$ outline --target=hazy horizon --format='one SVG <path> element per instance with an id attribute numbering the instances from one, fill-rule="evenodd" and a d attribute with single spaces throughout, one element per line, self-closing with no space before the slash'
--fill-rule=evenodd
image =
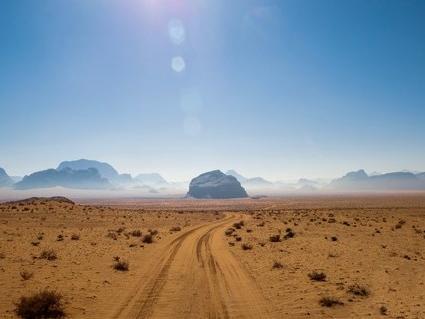
<path id="1" fill-rule="evenodd" d="M 402 172 L 423 173 L 424 171 L 413 169 L 398 169 L 389 171 L 377 170 L 373 171 L 362 168 L 362 167 L 350 169 L 343 171 L 340 175 L 330 176 L 300 176 L 289 178 L 274 179 L 273 177 L 270 178 L 264 175 L 258 174 L 259 175 L 254 175 L 249 172 L 244 172 L 234 167 L 224 168 L 217 167 L 207 168 L 194 173 L 193 175 L 177 179 L 169 178 L 159 170 L 153 171 L 136 171 L 122 170 L 118 169 L 119 166 L 104 160 L 88 159 L 89 160 L 93 160 L 109 164 L 121 174 L 130 174 L 133 178 L 140 174 L 158 173 L 169 182 L 189 182 L 193 178 L 205 172 L 216 170 L 220 170 L 224 173 L 230 170 L 234 170 L 239 174 L 246 178 L 261 177 L 273 182 L 294 182 L 303 178 L 320 180 L 318 179 L 330 180 L 344 176 L 348 173 L 360 170 L 365 170 L 368 175 L 379 174 L 383 174 L 397 172 Z M 18 176 L 22 177 L 38 171 L 42 171 L 48 169 L 56 169 L 62 161 L 61 161 L 51 167 L 46 167 L 23 174 L 12 174 L 9 170 L 5 169 L 9 176 Z M 63 161 L 72 160 L 70 161 L 81 160 L 76 158 L 74 159 L 67 159 Z M 4 168 L 0 162 L 0 168 Z"/>
<path id="2" fill-rule="evenodd" d="M 425 99 L 425 1 L 302 1 L 298 0 L 272 1 L 174 1 L 130 0 L 118 1 L 3 1 L 0 5 L 0 118 L 0 166 L 11 175 L 23 175 L 57 166 L 61 161 L 85 158 L 108 162 L 121 173 L 158 172 L 168 180 L 184 181 L 211 169 L 233 169 L 249 177 L 260 176 L 273 181 L 305 178 L 335 178 L 357 169 L 384 172 L 411 170 L 424 171 Z"/>

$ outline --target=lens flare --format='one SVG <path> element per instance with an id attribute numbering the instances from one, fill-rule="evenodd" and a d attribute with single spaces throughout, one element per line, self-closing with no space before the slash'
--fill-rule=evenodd
<path id="1" fill-rule="evenodd" d="M 179 73 L 185 70 L 186 66 L 185 61 L 182 56 L 175 56 L 177 57 L 173 57 L 171 61 L 171 67 L 175 72 Z"/>
<path id="2" fill-rule="evenodd" d="M 168 26 L 168 33 L 171 40 L 174 44 L 178 45 L 182 44 L 185 40 L 185 30 L 183 24 L 180 20 L 176 19 L 174 19 L 169 21 Z"/>

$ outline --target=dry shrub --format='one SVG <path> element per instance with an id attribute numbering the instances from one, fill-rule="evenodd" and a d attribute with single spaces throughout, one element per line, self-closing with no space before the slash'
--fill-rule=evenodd
<path id="1" fill-rule="evenodd" d="M 235 230 L 234 228 L 229 228 L 225 230 L 225 235 L 227 236 L 231 236 Z"/>
<path id="2" fill-rule="evenodd" d="M 239 221 L 241 222 L 237 222 L 233 224 L 233 227 L 237 229 L 241 229 L 243 227 L 244 223 L 243 221 Z"/>
<path id="3" fill-rule="evenodd" d="M 175 226 L 171 228 L 170 231 L 181 231 L 181 227 L 179 226 Z"/>
<path id="4" fill-rule="evenodd" d="M 324 297 L 319 300 L 319 304 L 323 307 L 331 307 L 339 305 L 344 305 L 344 303 L 337 298 L 333 297 Z"/>
<path id="5" fill-rule="evenodd" d="M 21 318 L 28 319 L 60 318 L 65 317 L 64 307 L 62 303 L 62 295 L 54 291 L 44 290 L 28 297 L 21 297 L 19 301 L 16 305 L 15 313 Z"/>
<path id="6" fill-rule="evenodd" d="M 273 269 L 279 269 L 283 268 L 283 264 L 281 262 L 275 261 L 274 262 L 272 268 Z"/>
<path id="7" fill-rule="evenodd" d="M 269 237 L 269 241 L 272 242 L 279 242 L 281 241 L 280 236 L 280 234 L 274 234 L 276 235 L 272 235 Z"/>
<path id="8" fill-rule="evenodd" d="M 382 305 L 379 309 L 381 315 L 385 315 L 383 316 L 387 315 L 388 310 L 387 307 L 383 306 Z"/>
<path id="9" fill-rule="evenodd" d="M 153 243 L 153 235 L 151 234 L 147 234 L 143 236 L 142 241 L 144 243 Z"/>
<path id="10" fill-rule="evenodd" d="M 295 235 L 295 233 L 291 228 L 287 228 L 286 231 L 286 233 L 283 238 L 285 239 L 289 239 L 294 237 Z"/>
<path id="11" fill-rule="evenodd" d="M 72 234 L 71 236 L 71 240 L 79 240 L 80 239 L 80 235 L 78 234 Z"/>
<path id="12" fill-rule="evenodd" d="M 121 260 L 118 260 L 120 261 L 116 261 L 113 265 L 113 268 L 118 271 L 128 271 L 129 269 L 129 262 Z"/>
<path id="13" fill-rule="evenodd" d="M 308 274 L 308 275 L 311 280 L 316 281 L 326 281 L 326 277 L 327 277 L 325 273 L 323 272 L 318 272 L 314 271 Z"/>
<path id="14" fill-rule="evenodd" d="M 142 236 L 142 232 L 139 230 L 133 230 L 130 234 L 134 237 L 140 237 Z"/>
<path id="15" fill-rule="evenodd" d="M 358 284 L 353 284 L 348 287 L 348 292 L 354 295 L 359 296 L 366 297 L 370 295 L 370 292 L 368 288 L 364 286 L 362 286 Z"/>
<path id="16" fill-rule="evenodd" d="M 251 250 L 253 247 L 251 244 L 247 243 L 243 243 L 241 246 L 243 250 Z"/>
<path id="17" fill-rule="evenodd" d="M 46 249 L 42 251 L 39 257 L 41 259 L 45 259 L 50 261 L 58 259 L 57 258 L 57 253 L 52 249 Z"/>

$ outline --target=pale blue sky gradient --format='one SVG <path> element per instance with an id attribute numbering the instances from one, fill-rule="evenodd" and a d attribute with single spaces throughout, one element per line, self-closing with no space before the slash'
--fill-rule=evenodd
<path id="1" fill-rule="evenodd" d="M 248 176 L 259 175 L 274 180 L 302 177 L 333 177 L 358 168 L 374 171 L 390 171 L 406 169 L 425 170 L 425 0 L 279 0 L 273 1 L 229 0 L 124 0 L 120 1 L 80 0 L 7 0 L 0 2 L 0 165 L 13 175 L 23 175 L 34 171 L 56 166 L 60 161 L 82 158 L 96 159 L 109 162 L 121 172 L 161 172 L 167 179 L 184 180 L 207 170 L 233 168 Z M 177 24 L 177 29 L 170 38 L 169 27 Z"/>

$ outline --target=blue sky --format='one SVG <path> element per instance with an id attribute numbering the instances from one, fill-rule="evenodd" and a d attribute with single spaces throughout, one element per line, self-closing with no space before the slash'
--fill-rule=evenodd
<path id="1" fill-rule="evenodd" d="M 358 168 L 374 171 L 387 171 L 407 169 L 425 170 L 425 0 L 286 0 L 266 1 L 244 0 L 125 0 L 119 1 L 79 0 L 0 1 L 0 165 L 11 174 L 20 175 L 55 166 L 62 160 L 89 158 L 110 162 L 122 173 L 159 172 L 169 179 L 182 180 L 207 170 L 233 168 L 248 176 L 259 175 L 274 180 L 302 177 L 333 177 Z"/>

